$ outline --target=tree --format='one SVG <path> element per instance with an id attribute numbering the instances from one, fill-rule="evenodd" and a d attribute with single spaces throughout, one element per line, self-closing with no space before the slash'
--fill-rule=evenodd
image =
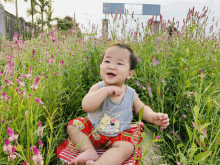
<path id="1" fill-rule="evenodd" d="M 30 16 L 31 14 L 32 18 L 32 26 L 34 21 L 34 20 L 33 16 L 37 13 L 35 7 L 35 3 L 36 5 L 35 1 L 37 0 L 30 0 L 31 4 L 31 8 L 27 10 L 27 15 Z M 28 0 L 25 0 L 23 1 L 28 2 Z"/>
<path id="2" fill-rule="evenodd" d="M 64 19 L 56 18 L 57 22 L 57 26 L 59 30 L 71 30 L 69 29 L 75 30 L 76 30 L 77 34 L 77 36 L 81 36 L 82 34 L 80 28 L 79 28 L 77 23 L 74 18 L 73 18 L 69 16 L 65 16 L 67 17 L 62 18 Z M 73 27 L 75 28 L 72 29 L 72 26 Z"/>
<path id="3" fill-rule="evenodd" d="M 51 28 L 51 26 L 50 22 L 56 19 L 57 18 L 52 18 L 53 11 L 52 6 L 52 1 L 50 0 L 50 2 L 48 6 L 48 11 L 47 9 L 46 15 L 47 21 L 46 21 L 48 28 Z"/>
<path id="4" fill-rule="evenodd" d="M 14 1 L 12 0 L 4 0 L 5 3 L 14 3 Z M 0 1 L 1 3 L 1 0 Z"/>
<path id="5" fill-rule="evenodd" d="M 42 29 L 43 31 L 43 27 L 45 23 L 45 22 L 43 18 L 44 17 L 44 13 L 47 13 L 50 7 L 50 11 L 51 9 L 50 5 L 51 7 L 51 0 L 37 0 L 39 1 L 35 1 L 35 6 L 37 6 L 41 9 L 40 10 L 36 10 L 36 14 L 37 13 L 41 15 L 40 18 L 41 19 L 37 21 L 41 24 Z"/>

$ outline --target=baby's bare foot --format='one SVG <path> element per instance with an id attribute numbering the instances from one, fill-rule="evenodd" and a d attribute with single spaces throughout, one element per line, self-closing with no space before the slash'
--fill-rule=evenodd
<path id="1" fill-rule="evenodd" d="M 71 165 L 85 165 L 85 163 L 89 160 L 94 160 L 94 161 L 98 159 L 99 157 L 95 150 L 93 149 L 86 149 L 85 151 L 79 154 L 76 158 L 72 160 Z"/>
<path id="2" fill-rule="evenodd" d="M 90 160 L 86 162 L 86 165 L 102 165 L 98 162 L 95 162 L 92 160 Z"/>

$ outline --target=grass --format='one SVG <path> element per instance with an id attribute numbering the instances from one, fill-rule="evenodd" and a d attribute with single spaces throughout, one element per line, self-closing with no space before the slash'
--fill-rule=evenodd
<path id="1" fill-rule="evenodd" d="M 170 126 L 164 130 L 145 122 L 145 130 L 150 129 L 155 135 L 153 141 L 158 134 L 162 140 L 156 144 L 161 148 L 161 156 L 164 156 L 164 164 L 208 164 L 219 164 L 220 160 L 219 155 L 220 149 L 219 124 L 220 92 L 219 79 L 220 75 L 219 46 L 219 35 L 216 35 L 211 27 L 208 37 L 203 28 L 209 28 L 207 22 L 208 16 L 203 13 L 209 13 L 206 8 L 199 14 L 192 9 L 182 28 L 178 28 L 179 34 L 174 33 L 170 38 L 166 30 L 168 23 L 161 18 L 159 34 L 154 34 L 150 19 L 139 35 L 139 25 L 134 34 L 123 31 L 123 39 L 116 37 L 120 29 L 116 26 L 123 19 L 125 24 L 126 16 L 116 20 L 111 23 L 110 33 L 113 43 L 122 40 L 132 46 L 139 61 L 133 78 L 126 83 L 137 91 L 141 100 L 155 111 L 167 113 L 170 119 Z M 29 157 L 34 155 L 33 150 L 29 150 L 32 145 L 36 146 L 43 157 L 44 164 L 50 164 L 57 159 L 54 151 L 68 136 L 64 126 L 73 118 L 86 115 L 81 106 L 82 99 L 93 84 L 101 80 L 99 73 L 99 66 L 102 55 L 109 43 L 101 38 L 97 38 L 95 33 L 89 35 L 87 40 L 67 33 L 63 37 L 61 32 L 53 30 L 49 33 L 44 32 L 29 40 L 13 42 L 2 39 L 1 48 L 1 87 L 0 134 L 0 164 L 21 164 L 25 161 L 34 164 Z M 8 139 L 8 127 L 18 135 L 17 141 L 9 141 L 15 148 L 14 154 L 18 156 L 15 160 L 10 162 L 7 154 L 3 150 L 6 138 Z M 33 90 L 32 86 L 39 75 L 38 89 Z M 43 101 L 43 106 L 36 101 L 35 97 Z M 16 78 L 24 83 L 24 87 L 18 84 Z M 43 142 L 43 148 L 39 148 L 39 140 Z M 40 137 L 38 131 L 43 128 L 43 133 Z M 31 73 L 31 78 L 22 77 Z M 134 116 L 134 122 L 138 121 L 138 116 Z M 10 87 L 6 80 L 14 84 Z M 42 126 L 38 127 L 41 120 Z M 122 28 L 126 29 L 126 23 Z"/>

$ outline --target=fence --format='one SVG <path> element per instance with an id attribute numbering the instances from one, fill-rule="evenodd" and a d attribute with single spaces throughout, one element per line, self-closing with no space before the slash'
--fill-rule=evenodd
<path id="1" fill-rule="evenodd" d="M 9 40 L 12 40 L 14 36 L 14 33 L 17 32 L 17 34 L 18 38 L 21 34 L 24 36 L 25 36 L 25 34 L 32 32 L 32 31 L 34 27 L 30 25 L 26 22 L 25 21 L 23 17 L 18 18 L 12 14 L 4 10 L 4 6 L 0 4 L 0 37 L 5 38 Z M 35 29 L 34 32 L 35 34 Z"/>

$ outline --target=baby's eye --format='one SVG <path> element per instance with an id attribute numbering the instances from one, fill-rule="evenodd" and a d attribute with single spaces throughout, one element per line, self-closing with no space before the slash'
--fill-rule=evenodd
<path id="1" fill-rule="evenodd" d="M 124 65 L 122 63 L 118 63 L 118 65 Z"/>
<path id="2" fill-rule="evenodd" d="M 105 61 L 105 63 L 111 63 L 109 61 Z"/>

